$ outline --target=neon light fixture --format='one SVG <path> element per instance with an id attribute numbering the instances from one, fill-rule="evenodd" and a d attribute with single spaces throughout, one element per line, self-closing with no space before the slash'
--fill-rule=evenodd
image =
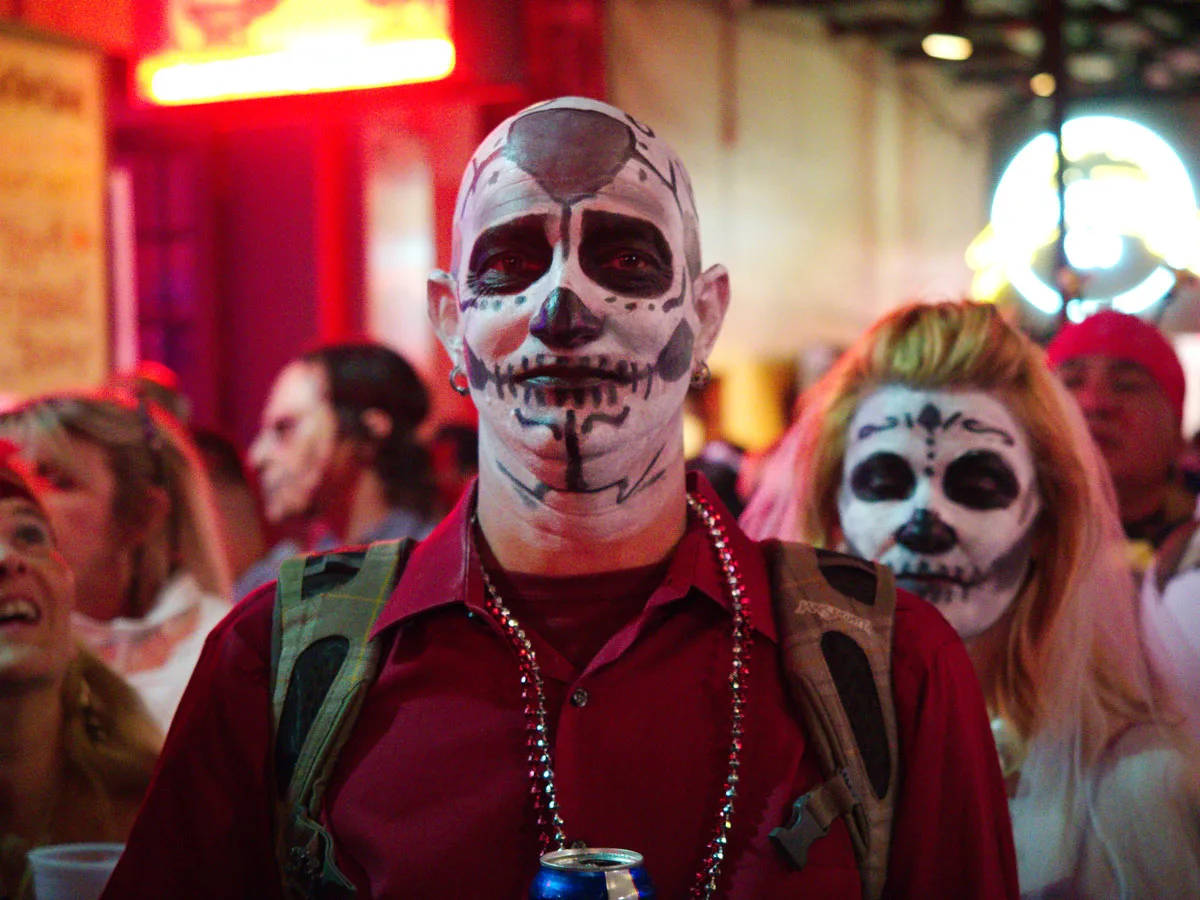
<path id="1" fill-rule="evenodd" d="M 455 48 L 448 35 L 446 0 L 397 0 L 381 6 L 360 0 L 281 0 L 270 12 L 256 16 L 247 11 L 239 18 L 234 14 L 252 3 L 206 3 L 201 0 L 168 0 L 169 47 L 138 62 L 135 78 L 137 92 L 143 99 L 165 106 L 236 99 L 379 87 L 444 79 L 455 67 Z"/>
<path id="2" fill-rule="evenodd" d="M 1064 247 L 1069 265 L 1085 279 L 1085 296 L 1067 311 L 1074 319 L 1091 308 L 1107 304 L 1123 312 L 1140 313 L 1162 299 L 1176 282 L 1176 270 L 1200 270 L 1200 220 L 1195 191 L 1180 157 L 1155 133 L 1134 121 L 1110 116 L 1087 116 L 1069 120 L 1063 127 L 1064 150 L 1069 166 L 1065 174 L 1066 232 Z M 1045 314 L 1056 314 L 1062 306 L 1061 293 L 1038 272 L 1047 273 L 1058 233 L 1059 204 L 1055 181 L 1057 150 L 1054 136 L 1044 132 L 1027 143 L 1006 168 L 995 191 L 989 224 L 967 250 L 967 262 L 976 272 L 972 290 L 977 299 L 993 299 L 1009 284 L 1026 300 Z"/>

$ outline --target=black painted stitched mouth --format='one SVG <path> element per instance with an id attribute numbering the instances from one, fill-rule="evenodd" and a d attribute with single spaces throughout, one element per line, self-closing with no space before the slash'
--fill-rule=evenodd
<path id="1" fill-rule="evenodd" d="M 573 386 L 584 386 L 603 383 L 628 385 L 632 380 L 627 372 L 602 369 L 590 366 L 548 365 L 536 367 L 513 374 L 512 379 L 514 383 L 552 386 L 558 384 Z"/>
<path id="2" fill-rule="evenodd" d="M 981 580 L 973 573 L 961 567 L 930 567 L 926 564 L 919 564 L 919 569 L 908 571 L 896 571 L 895 576 L 898 581 L 914 583 L 943 584 L 949 584 L 965 588 L 971 588 L 977 586 Z"/>

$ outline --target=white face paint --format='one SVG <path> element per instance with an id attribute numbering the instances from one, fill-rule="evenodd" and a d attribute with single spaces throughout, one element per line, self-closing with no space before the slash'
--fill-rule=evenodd
<path id="1" fill-rule="evenodd" d="M 681 416 L 691 370 L 707 351 L 719 322 L 702 322 L 694 299 L 699 260 L 696 218 L 687 177 L 674 154 L 645 127 L 607 105 L 571 98 L 524 111 L 496 130 L 479 148 L 463 182 L 455 245 L 455 274 L 462 361 L 480 417 L 481 466 L 495 465 L 523 496 L 541 501 L 550 493 L 602 494 L 622 503 L 659 479 L 668 461 L 681 454 Z"/>
<path id="2" fill-rule="evenodd" d="M 285 367 L 274 382 L 263 413 L 260 431 L 249 451 L 249 461 L 259 474 L 266 516 L 273 523 L 307 516 L 314 513 L 321 484 L 328 478 L 337 443 L 337 417 L 327 397 L 327 380 L 321 365 L 297 360 Z"/>
<path id="3" fill-rule="evenodd" d="M 979 391 L 919 391 L 892 384 L 872 394 L 861 404 L 850 425 L 838 505 L 842 530 L 852 552 L 890 566 L 902 586 L 934 603 L 965 640 L 977 636 L 996 622 L 1016 597 L 1028 572 L 1034 523 L 1042 506 L 1027 434 L 1001 401 Z"/>

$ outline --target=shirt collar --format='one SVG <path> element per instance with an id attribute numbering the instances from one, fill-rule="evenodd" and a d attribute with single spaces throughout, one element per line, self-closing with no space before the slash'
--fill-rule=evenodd
<path id="1" fill-rule="evenodd" d="M 457 603 L 479 611 L 483 608 L 484 590 L 471 531 L 477 484 L 473 481 L 454 509 L 431 534 L 414 549 L 397 584 L 376 623 L 371 636 L 416 614 Z M 687 530 L 676 550 L 665 579 L 647 604 L 654 608 L 683 598 L 694 588 L 732 613 L 722 570 L 703 524 L 694 516 L 689 516 Z M 708 502 L 725 530 L 745 589 L 746 607 L 753 628 L 774 643 L 777 637 L 770 601 L 769 582 L 763 556 L 756 543 L 745 535 L 703 475 L 694 472 L 687 475 L 687 489 Z"/>

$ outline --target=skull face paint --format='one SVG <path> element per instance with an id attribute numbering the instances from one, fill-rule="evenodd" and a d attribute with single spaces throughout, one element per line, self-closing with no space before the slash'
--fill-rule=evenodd
<path id="1" fill-rule="evenodd" d="M 462 361 L 480 417 L 481 449 L 525 496 L 539 502 L 551 491 L 592 494 L 610 491 L 620 504 L 661 477 L 664 452 L 678 437 L 689 373 L 716 333 L 695 309 L 694 285 L 700 269 L 696 215 L 687 176 L 672 151 L 645 126 L 603 103 L 566 97 L 519 113 L 486 138 L 467 170 L 460 193 L 454 245 L 454 280 Z M 530 456 L 542 462 L 535 477 L 519 471 Z"/>
<path id="2" fill-rule="evenodd" d="M 935 604 L 965 640 L 983 633 L 1001 617 L 1021 589 L 1029 568 L 1034 523 L 1041 508 L 1034 462 L 1025 431 L 1000 400 L 979 391 L 922 391 L 891 384 L 870 395 L 858 409 L 850 425 L 838 502 L 841 527 L 851 551 L 887 565 L 895 572 L 899 584 Z"/>

